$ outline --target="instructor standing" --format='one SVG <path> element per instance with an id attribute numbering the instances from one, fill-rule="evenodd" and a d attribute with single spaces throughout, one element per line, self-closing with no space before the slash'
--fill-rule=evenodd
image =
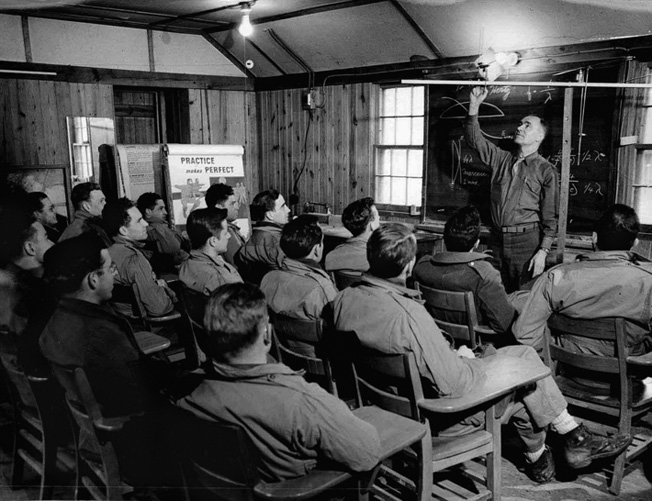
<path id="1" fill-rule="evenodd" d="M 474 87 L 470 94 L 468 117 L 465 126 L 465 140 L 477 153 L 484 164 L 491 168 L 491 198 L 490 202 L 492 226 L 489 246 L 497 259 L 505 288 L 510 293 L 532 278 L 542 273 L 557 229 L 558 209 L 558 177 L 555 168 L 538 153 L 539 146 L 546 136 L 547 126 L 544 120 L 534 115 L 524 117 L 515 132 L 514 143 L 518 146 L 514 154 L 503 150 L 483 137 L 478 121 L 478 110 L 488 93 L 486 87 Z"/>

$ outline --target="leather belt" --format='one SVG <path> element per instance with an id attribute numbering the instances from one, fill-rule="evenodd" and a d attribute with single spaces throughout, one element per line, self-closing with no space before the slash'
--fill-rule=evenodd
<path id="1" fill-rule="evenodd" d="M 539 223 L 537 222 L 533 222 L 531 223 L 526 223 L 518 225 L 510 226 L 505 226 L 501 227 L 501 233 L 522 233 L 538 227 Z"/>

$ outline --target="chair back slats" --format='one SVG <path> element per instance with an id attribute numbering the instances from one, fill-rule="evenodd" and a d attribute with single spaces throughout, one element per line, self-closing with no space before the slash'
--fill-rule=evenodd
<path id="1" fill-rule="evenodd" d="M 286 347 L 277 341 L 278 348 L 280 352 L 280 356 L 283 363 L 293 368 L 298 367 L 306 371 L 309 376 L 327 376 L 328 372 L 322 360 L 317 358 L 307 356 L 296 352 Z"/>
<path id="2" fill-rule="evenodd" d="M 371 349 L 359 346 L 353 358 L 353 364 L 354 376 L 358 384 L 359 395 L 358 405 L 371 404 L 376 405 L 384 409 L 420 421 L 420 412 L 417 405 L 419 401 L 423 400 L 423 392 L 413 353 L 397 354 L 387 354 Z"/>
<path id="3" fill-rule="evenodd" d="M 322 337 L 322 320 L 310 320 L 298 319 L 279 314 L 273 314 L 273 321 L 275 330 L 281 342 L 288 339 L 306 343 L 317 346 L 320 342 Z"/>
<path id="4" fill-rule="evenodd" d="M 331 277 L 337 288 L 340 291 L 350 286 L 359 282 L 362 277 L 362 273 L 358 271 L 348 270 L 337 270 L 331 272 Z"/>
<path id="5" fill-rule="evenodd" d="M 551 330 L 556 336 L 563 335 L 571 335 L 606 341 L 616 341 L 616 329 L 619 323 L 616 319 L 612 317 L 595 319 L 586 319 L 574 318 L 558 314 L 553 314 L 548 321 L 548 325 Z"/>
<path id="6" fill-rule="evenodd" d="M 602 373 L 617 374 L 620 372 L 620 365 L 617 357 L 608 357 L 577 353 L 557 345 L 550 345 L 550 352 L 552 359 L 559 363 L 585 370 L 597 371 Z"/>
<path id="7" fill-rule="evenodd" d="M 135 317 L 143 317 L 142 312 L 140 311 L 138 303 L 135 296 L 134 291 L 131 285 L 119 284 L 114 284 L 111 300 L 112 303 L 118 303 L 129 304 L 132 309 L 132 315 Z"/>
<path id="8" fill-rule="evenodd" d="M 425 306 L 439 327 L 453 337 L 457 342 L 468 343 L 473 350 L 478 344 L 476 329 L 479 324 L 472 291 L 459 292 L 440 290 L 415 282 L 416 289 L 420 291 L 425 302 Z"/>

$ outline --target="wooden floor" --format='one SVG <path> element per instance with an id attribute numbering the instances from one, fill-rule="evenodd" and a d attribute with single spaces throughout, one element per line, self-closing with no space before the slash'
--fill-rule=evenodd
<path id="1" fill-rule="evenodd" d="M 609 494 L 607 488 L 608 471 L 601 466 L 585 472 L 575 478 L 559 478 L 547 484 L 540 485 L 530 481 L 526 475 L 515 466 L 521 463 L 521 455 L 515 452 L 514 441 L 518 440 L 509 432 L 509 427 L 504 427 L 502 487 L 502 499 L 506 501 L 528 500 L 537 501 L 578 501 L 582 500 L 593 501 L 614 501 L 618 500 L 631 501 L 652 501 L 652 454 L 648 454 L 631 465 L 624 480 L 621 493 L 618 497 Z M 0 501 L 22 501 L 38 499 L 37 476 L 27 467 L 25 473 L 25 486 L 13 491 L 8 484 L 11 470 L 10 440 L 8 440 L 11 430 L 9 426 L 3 426 L 0 422 Z M 459 493 L 452 483 L 443 480 L 433 494 L 433 501 L 437 499 L 449 500 L 462 499 L 455 493 Z M 54 500 L 69 500 L 74 496 L 71 485 L 55 487 Z M 470 471 L 476 470 L 482 466 L 471 462 L 465 466 Z M 177 498 L 181 499 L 179 492 L 174 495 L 166 495 L 164 501 L 171 501 Z M 558 468 L 558 475 L 564 473 L 564 468 Z"/>

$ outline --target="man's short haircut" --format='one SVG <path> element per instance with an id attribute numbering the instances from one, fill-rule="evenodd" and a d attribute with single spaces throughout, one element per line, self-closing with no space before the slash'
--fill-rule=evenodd
<path id="1" fill-rule="evenodd" d="M 530 116 L 538 118 L 540 120 L 540 124 L 544 134 L 544 136 L 542 139 L 542 141 L 546 138 L 548 134 L 549 126 L 547 122 L 544 118 L 539 115 L 535 114 L 529 114 L 526 116 Z"/>
<path id="2" fill-rule="evenodd" d="M 207 303 L 204 316 L 204 325 L 206 332 L 205 349 L 210 357 L 221 361 L 231 355 L 237 355 L 254 344 L 258 337 L 258 329 L 261 322 L 267 322 L 267 306 L 263 292 L 255 285 L 243 283 L 234 283 L 221 286 L 212 293 Z"/>
<path id="3" fill-rule="evenodd" d="M 235 193 L 232 187 L 226 184 L 222 183 L 217 183 L 210 186 L 205 195 L 205 199 L 207 207 L 212 208 L 218 204 L 222 204 L 226 202 L 229 197 Z"/>
<path id="4" fill-rule="evenodd" d="M 0 262 L 3 263 L 22 257 L 24 244 L 35 236 L 36 230 L 33 224 L 36 220 L 28 206 L 23 199 L 20 203 L 16 204 L 11 203 L 4 206 L 0 213 Z"/>
<path id="5" fill-rule="evenodd" d="M 622 250 L 628 251 L 632 248 L 640 230 L 640 224 L 639 219 L 634 209 L 624 204 L 615 204 L 608 208 L 598 221 L 596 225 L 597 243 L 598 248 L 603 251 Z"/>
<path id="6" fill-rule="evenodd" d="M 193 249 L 200 249 L 206 244 L 207 240 L 213 236 L 220 238 L 220 232 L 222 229 L 222 223 L 227 217 L 228 211 L 225 209 L 207 208 L 193 210 L 188 217 L 186 224 L 186 231 L 190 240 Z"/>
<path id="7" fill-rule="evenodd" d="M 417 244 L 416 239 L 412 231 L 406 225 L 399 223 L 390 223 L 381 226 L 373 232 L 367 244 L 367 258 L 370 266 L 369 272 L 374 275 L 381 278 L 393 278 L 399 276 L 405 267 L 416 255 Z"/>
<path id="8" fill-rule="evenodd" d="M 146 209 L 150 209 L 151 210 L 155 207 L 158 200 L 162 200 L 162 198 L 159 194 L 151 192 L 147 192 L 142 194 L 138 199 L 136 205 L 144 217 Z"/>
<path id="9" fill-rule="evenodd" d="M 466 252 L 472 250 L 480 235 L 481 226 L 480 215 L 477 209 L 472 206 L 467 206 L 459 209 L 449 218 L 445 225 L 444 232 L 444 242 L 448 251 L 457 252 Z"/>
<path id="10" fill-rule="evenodd" d="M 254 198 L 250 206 L 250 214 L 253 221 L 261 221 L 264 219 L 266 211 L 274 211 L 276 202 L 280 195 L 279 191 L 272 189 L 270 190 L 266 190 L 257 194 Z"/>
<path id="11" fill-rule="evenodd" d="M 81 183 L 73 187 L 71 194 L 71 200 L 75 209 L 80 211 L 82 202 L 90 200 L 92 191 L 102 190 L 99 184 L 95 183 L 88 182 L 84 183 Z"/>
<path id="12" fill-rule="evenodd" d="M 131 218 L 128 212 L 131 208 L 136 207 L 136 203 L 125 197 L 107 202 L 102 212 L 102 216 L 105 229 L 108 235 L 112 237 L 118 234 L 120 227 L 129 225 Z"/>
<path id="13" fill-rule="evenodd" d="M 32 212 L 40 212 L 43 208 L 43 200 L 49 197 L 48 195 L 42 192 L 31 192 L 26 194 L 26 202 L 31 213 Z"/>
<path id="14" fill-rule="evenodd" d="M 101 239 L 95 234 L 90 231 L 79 236 L 59 242 L 46 251 L 44 258 L 44 278 L 50 285 L 57 295 L 72 293 L 80 290 L 83 281 L 87 274 L 103 267 L 101 252 L 105 247 Z"/>
<path id="15" fill-rule="evenodd" d="M 305 257 L 310 253 L 314 246 L 320 244 L 322 240 L 323 233 L 318 223 L 317 217 L 313 215 L 304 214 L 289 222 L 284 226 L 281 235 L 280 246 L 286 256 L 292 259 L 300 259 Z"/>
<path id="16" fill-rule="evenodd" d="M 355 201 L 348 205 L 344 210 L 342 214 L 342 222 L 345 228 L 351 232 L 354 237 L 363 233 L 366 229 L 373 216 L 372 208 L 375 204 L 374 198 L 366 197 Z"/>

